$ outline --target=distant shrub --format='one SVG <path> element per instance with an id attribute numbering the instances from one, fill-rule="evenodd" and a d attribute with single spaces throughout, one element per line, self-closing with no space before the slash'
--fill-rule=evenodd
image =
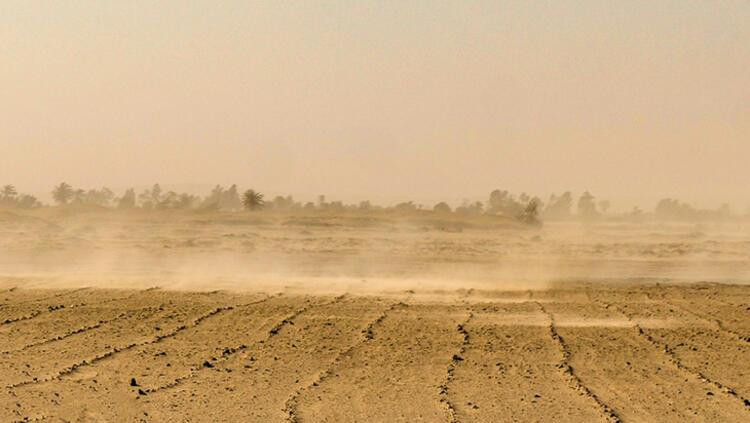
<path id="1" fill-rule="evenodd" d="M 437 213 L 441 213 L 446 214 L 453 212 L 452 211 L 451 207 L 445 202 L 440 202 L 433 207 L 433 211 Z"/>

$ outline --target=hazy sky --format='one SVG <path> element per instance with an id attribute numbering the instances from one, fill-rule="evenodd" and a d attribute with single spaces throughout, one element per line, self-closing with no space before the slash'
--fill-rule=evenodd
<path id="1" fill-rule="evenodd" d="M 205 185 L 237 183 L 274 193 L 328 194 L 329 198 L 422 199 L 457 199 L 482 196 L 495 187 L 541 194 L 565 190 L 588 190 L 621 203 L 640 201 L 646 204 L 663 195 L 711 205 L 727 199 L 742 207 L 750 204 L 750 6 L 748 1 L 280 1 L 57 1 L 3 0 L 0 6 L 0 183 L 15 183 L 20 190 L 46 194 L 52 184 L 65 180 L 76 186 L 143 186 L 158 181 L 168 185 Z"/>

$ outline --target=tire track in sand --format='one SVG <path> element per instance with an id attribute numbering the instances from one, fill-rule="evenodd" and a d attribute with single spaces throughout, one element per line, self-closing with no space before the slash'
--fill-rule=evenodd
<path id="1" fill-rule="evenodd" d="M 53 336 L 49 338 L 27 344 L 18 349 L 10 350 L 0 351 L 0 355 L 6 355 L 21 352 L 38 346 L 50 344 L 54 342 L 61 341 L 67 338 L 87 332 L 118 321 L 128 317 L 129 312 L 124 312 L 112 318 L 99 321 L 91 325 L 83 326 L 69 331 L 62 334 Z M 87 305 L 99 305 L 106 304 L 118 301 L 125 301 L 134 298 L 143 293 L 157 290 L 160 287 L 152 287 L 134 293 L 125 297 L 119 298 L 109 298 L 105 300 L 95 302 Z M 159 307 L 143 307 L 137 311 L 147 311 L 149 310 L 158 311 Z M 68 310 L 77 308 L 79 307 L 68 307 Z"/>
<path id="2" fill-rule="evenodd" d="M 246 344 L 241 344 L 224 350 L 221 357 L 210 363 L 210 367 L 203 364 L 191 368 L 188 373 L 173 380 L 172 382 L 153 388 L 141 389 L 140 394 L 142 395 L 155 393 L 175 388 L 189 380 L 199 376 L 200 372 L 214 367 L 218 364 L 229 361 L 234 355 L 248 348 Z M 258 342 L 264 345 L 272 338 L 280 333 L 283 328 L 288 325 L 294 325 L 294 320 L 300 315 L 314 307 L 326 306 L 340 302 L 346 297 L 346 294 L 335 297 L 332 301 L 321 304 L 308 304 L 294 311 L 288 315 L 271 328 L 265 338 Z M 244 306 L 250 306 L 265 302 L 273 298 L 279 298 L 281 294 L 272 296 L 253 302 L 243 305 Z M 201 363 L 208 363 L 207 359 Z"/>
<path id="3" fill-rule="evenodd" d="M 662 300 L 664 303 L 679 309 L 682 311 L 708 323 L 716 327 L 719 331 L 736 338 L 741 341 L 750 343 L 750 336 L 745 336 L 726 327 L 722 321 L 710 315 L 698 313 L 687 308 L 679 304 L 666 300 Z"/>
<path id="4" fill-rule="evenodd" d="M 81 291 L 88 290 L 88 287 L 74 289 L 62 290 L 64 292 L 56 292 L 55 294 L 44 296 L 37 298 L 32 298 L 19 301 L 11 303 L 6 303 L 3 305 L 11 305 L 9 304 L 17 305 L 46 301 L 70 295 Z M 12 287 L 4 292 L 26 291 L 24 288 Z M 30 289 L 27 291 L 33 291 L 40 290 L 42 289 Z"/>
<path id="5" fill-rule="evenodd" d="M 669 346 L 658 341 L 649 334 L 633 319 L 633 315 L 616 305 L 598 301 L 597 303 L 602 307 L 606 309 L 613 309 L 625 317 L 634 324 L 634 328 L 639 336 L 643 338 L 656 349 L 663 352 L 671 363 L 678 369 L 695 377 L 705 383 L 713 386 L 720 391 L 737 400 L 741 401 L 747 410 L 750 410 L 750 400 L 738 394 L 735 389 L 715 380 L 713 380 L 701 372 L 685 365 L 677 356 L 673 350 Z"/>
<path id="6" fill-rule="evenodd" d="M 453 355 L 446 371 L 446 378 L 439 388 L 440 402 L 445 405 L 447 415 L 449 423 L 458 423 L 457 411 L 449 396 L 449 385 L 453 380 L 457 366 L 464 360 L 463 356 L 468 348 L 470 341 L 470 335 L 466 328 L 476 315 L 469 309 L 466 319 L 457 325 L 457 331 L 463 337 L 461 345 L 456 354 Z"/>
<path id="7" fill-rule="evenodd" d="M 462 342 L 458 352 L 451 357 L 451 361 L 447 367 L 445 380 L 439 387 L 440 402 L 445 405 L 448 419 L 450 423 L 458 423 L 457 412 L 455 406 L 449 397 L 449 385 L 455 376 L 456 367 L 464 360 L 464 356 L 468 348 L 470 341 L 470 337 L 469 333 L 466 329 L 467 326 L 475 316 L 470 307 L 467 311 L 467 318 L 456 326 L 457 331 L 462 337 Z M 462 302 L 468 304 L 467 300 L 474 292 L 474 288 L 469 288 L 462 297 Z"/>
<path id="8" fill-rule="evenodd" d="M 562 354 L 562 359 L 558 367 L 562 370 L 563 374 L 568 378 L 571 387 L 583 395 L 591 399 L 597 406 L 605 418 L 611 422 L 616 423 L 622 423 L 623 421 L 616 411 L 608 405 L 587 387 L 574 371 L 570 363 L 571 354 L 570 349 L 562 337 L 558 332 L 555 318 L 538 300 L 536 303 L 540 310 L 549 318 L 549 331 L 552 338 L 558 345 Z"/>
<path id="9" fill-rule="evenodd" d="M 84 302 L 73 304 L 69 306 L 62 304 L 56 304 L 48 305 L 46 309 L 42 308 L 34 311 L 26 315 L 10 318 L 0 322 L 0 327 L 6 325 L 23 321 L 28 321 L 46 313 L 51 313 L 57 311 L 75 309 L 87 306 L 102 305 L 114 302 L 122 301 L 126 301 L 144 293 L 160 289 L 159 287 L 151 287 L 146 289 L 137 291 L 130 295 L 123 297 L 117 297 L 91 302 Z M 28 300 L 12 303 L 12 305 L 25 304 L 36 302 L 48 301 L 52 299 L 67 296 L 72 294 L 91 289 L 87 287 L 85 287 L 60 293 L 50 296 L 37 299 Z"/>
<path id="10" fill-rule="evenodd" d="M 397 309 L 408 307 L 407 302 L 411 295 L 411 293 L 404 300 L 394 303 L 385 310 L 375 319 L 368 323 L 366 327 L 362 330 L 362 339 L 337 355 L 324 371 L 318 374 L 311 383 L 294 391 L 285 402 L 283 411 L 286 416 L 286 421 L 290 423 L 297 423 L 301 420 L 297 413 L 298 403 L 300 396 L 306 392 L 310 391 L 332 376 L 336 365 L 342 361 L 345 357 L 351 356 L 354 351 L 373 339 L 374 339 L 374 330 L 378 326 L 387 318 L 390 313 Z"/>
<path id="11" fill-rule="evenodd" d="M 33 319 L 45 313 L 49 313 L 68 308 L 69 309 L 87 305 L 84 303 L 79 303 L 67 307 L 63 304 L 51 304 L 44 308 L 38 309 L 33 311 L 28 314 L 16 317 L 7 318 L 0 322 L 0 327 L 14 323 Z M 90 289 L 88 288 L 80 288 L 78 289 L 72 290 L 46 297 L 35 299 L 21 301 L 11 304 L 18 305 L 48 301 L 53 299 L 70 295 L 82 291 Z"/>
<path id="12" fill-rule="evenodd" d="M 726 326 L 721 320 L 708 313 L 699 313 L 673 301 L 667 300 L 663 295 L 658 298 L 654 298 L 653 294 L 646 292 L 645 295 L 649 301 L 660 302 L 679 309 L 683 312 L 706 322 L 716 327 L 719 331 L 736 338 L 741 341 L 750 343 L 750 336 L 746 336 L 728 328 Z M 735 306 L 715 298 L 712 298 L 712 300 L 729 307 L 733 307 Z M 682 301 L 686 301 L 683 297 Z"/>
<path id="13" fill-rule="evenodd" d="M 36 347 L 60 341 L 76 335 L 82 334 L 87 332 L 118 321 L 128 317 L 133 313 L 131 312 L 123 312 L 113 318 L 102 320 L 94 324 L 80 327 L 64 333 L 39 341 L 27 344 L 18 349 L 10 350 L 0 351 L 0 355 L 7 355 L 24 351 Z M 160 311 L 160 307 L 145 307 L 138 310 L 138 312 L 151 311 L 156 312 Z"/>
<path id="14" fill-rule="evenodd" d="M 97 323 L 77 328 L 61 334 L 35 342 L 27 344 L 18 349 L 0 351 L 0 355 L 6 355 L 24 351 L 31 348 L 40 346 L 63 340 L 67 338 L 93 330 L 97 329 L 103 326 L 120 320 L 127 317 L 130 313 L 124 312 L 112 318 L 98 321 Z M 119 301 L 126 301 L 135 297 L 143 293 L 153 291 L 160 288 L 156 287 L 152 287 L 121 298 L 112 298 L 86 304 L 84 303 L 71 306 L 66 308 L 62 307 L 56 310 L 68 309 L 66 310 L 75 309 L 83 306 L 92 305 L 101 305 Z M 158 308 L 152 307 L 144 307 L 138 311 L 156 310 Z M 18 322 L 31 319 L 43 313 L 39 313 L 34 316 L 27 319 L 22 319 L 14 320 L 14 322 Z"/>
<path id="15" fill-rule="evenodd" d="M 82 360 L 57 372 L 50 376 L 38 378 L 37 377 L 6 386 L 6 389 L 12 390 L 21 387 L 59 380 L 66 376 L 71 374 L 82 368 L 112 357 L 118 354 L 141 346 L 155 344 L 176 336 L 182 332 L 191 328 L 198 326 L 208 319 L 228 310 L 232 310 L 235 306 L 224 306 L 215 308 L 193 320 L 191 323 L 182 325 L 167 333 L 162 335 L 158 335 L 151 339 L 143 342 L 135 342 L 117 347 L 115 347 L 104 353 L 91 358 Z"/>

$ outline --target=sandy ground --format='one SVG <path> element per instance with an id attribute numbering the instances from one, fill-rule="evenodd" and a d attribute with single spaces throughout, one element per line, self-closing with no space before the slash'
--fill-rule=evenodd
<path id="1" fill-rule="evenodd" d="M 693 421 L 750 422 L 750 238 L 746 228 L 682 226 L 565 225 L 532 232 L 495 223 L 321 218 L 214 216 L 127 217 L 113 220 L 111 216 L 24 216 L 4 214 L 0 230 L 0 422 L 11 421 L 250 421 L 498 422 L 555 421 Z"/>
<path id="2" fill-rule="evenodd" d="M 708 284 L 682 286 L 657 284 L 569 285 L 534 291 L 405 292 L 379 296 L 340 295 L 334 296 L 275 293 L 177 292 L 156 289 L 135 291 L 94 289 L 62 290 L 18 289 L 7 279 L 0 295 L 0 378 L 4 386 L 0 398 L 0 421 L 468 421 L 747 421 L 750 417 L 750 292 L 747 286 Z"/>

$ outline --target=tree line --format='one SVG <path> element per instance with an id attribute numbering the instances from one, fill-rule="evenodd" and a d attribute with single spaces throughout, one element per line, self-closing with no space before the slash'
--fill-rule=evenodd
<path id="1" fill-rule="evenodd" d="M 4 185 L 0 191 L 0 206 L 29 209 L 43 206 L 42 203 L 34 196 L 26 194 L 20 194 L 13 185 Z"/>
<path id="2" fill-rule="evenodd" d="M 130 209 L 139 208 L 147 210 L 190 209 L 200 208 L 210 210 L 259 210 L 265 207 L 264 195 L 251 189 L 240 194 L 236 185 L 226 188 L 217 185 L 205 198 L 187 193 L 178 193 L 174 191 L 164 191 L 160 184 L 155 184 L 149 189 L 144 190 L 137 194 L 134 188 L 126 190 L 122 196 L 118 197 L 108 188 L 84 190 L 80 189 L 75 189 L 67 183 L 61 183 L 52 189 L 52 197 L 56 204 L 63 206 L 73 204 L 80 204 L 123 209 Z"/>
<path id="3" fill-rule="evenodd" d="M 517 196 L 506 190 L 493 190 L 485 201 L 464 201 L 460 206 L 452 207 L 446 202 L 440 202 L 431 207 L 409 201 L 386 207 L 375 205 L 368 201 L 363 201 L 357 204 L 346 204 L 340 201 L 329 201 L 322 195 L 314 202 L 298 202 L 291 196 L 277 196 L 267 201 L 264 194 L 252 189 L 241 192 L 237 185 L 226 187 L 217 185 L 205 196 L 163 190 L 159 183 L 138 193 L 132 187 L 118 197 L 110 188 L 92 189 L 81 189 L 64 182 L 52 188 L 52 199 L 58 206 L 75 205 L 86 205 L 121 209 L 234 211 L 245 210 L 255 211 L 265 209 L 285 211 L 302 210 L 310 211 L 317 210 L 332 212 L 394 211 L 403 213 L 429 211 L 439 214 L 452 214 L 464 216 L 485 215 L 512 217 L 530 225 L 538 225 L 542 219 L 561 220 L 577 218 L 587 220 L 593 220 L 607 215 L 612 204 L 607 200 L 599 200 L 587 191 L 576 198 L 570 191 L 551 195 L 546 201 L 523 193 Z M 694 220 L 731 217 L 731 210 L 726 204 L 715 210 L 700 210 L 676 199 L 667 198 L 659 201 L 654 210 L 653 217 L 675 220 Z M 0 190 L 0 207 L 31 209 L 45 206 L 33 195 L 19 193 L 13 185 L 5 185 Z M 623 215 L 635 218 L 646 216 L 643 211 L 636 207 L 632 211 Z"/>

